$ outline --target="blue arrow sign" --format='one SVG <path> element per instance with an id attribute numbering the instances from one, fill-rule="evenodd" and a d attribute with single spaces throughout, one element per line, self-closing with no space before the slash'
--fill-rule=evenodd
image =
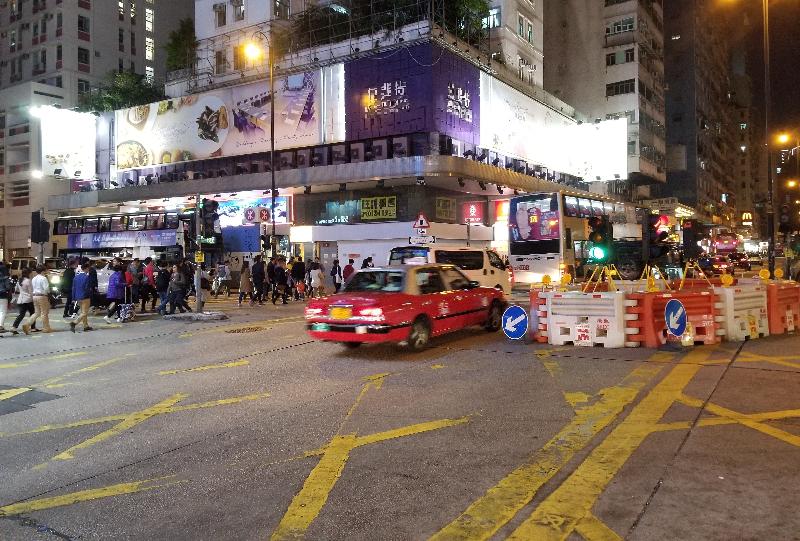
<path id="1" fill-rule="evenodd" d="M 502 319 L 502 325 L 504 334 L 510 339 L 517 340 L 524 337 L 528 328 L 528 314 L 522 307 L 514 305 L 510 305 L 504 312 Z"/>
<path id="2" fill-rule="evenodd" d="M 664 314 L 667 330 L 670 334 L 679 337 L 683 335 L 686 330 L 687 324 L 687 314 L 684 306 L 680 300 L 674 299 L 670 299 L 666 305 Z"/>

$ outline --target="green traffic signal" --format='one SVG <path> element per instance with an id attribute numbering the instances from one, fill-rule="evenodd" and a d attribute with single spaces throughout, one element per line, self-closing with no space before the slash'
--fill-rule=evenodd
<path id="1" fill-rule="evenodd" d="M 602 247 L 598 246 L 593 246 L 590 250 L 589 254 L 592 259 L 596 261 L 603 261 L 607 255 L 605 251 Z"/>

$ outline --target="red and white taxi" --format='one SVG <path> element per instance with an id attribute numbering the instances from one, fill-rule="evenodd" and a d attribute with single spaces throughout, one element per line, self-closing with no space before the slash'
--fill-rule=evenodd
<path id="1" fill-rule="evenodd" d="M 353 275 L 339 294 L 311 301 L 305 311 L 308 333 L 315 339 L 342 343 L 353 349 L 364 343 L 391 342 L 405 344 L 416 350 L 424 348 L 432 337 L 480 324 L 492 333 L 501 328 L 503 311 L 506 303 L 502 292 L 494 288 L 482 287 L 471 281 L 454 266 L 434 264 L 363 269 Z"/>

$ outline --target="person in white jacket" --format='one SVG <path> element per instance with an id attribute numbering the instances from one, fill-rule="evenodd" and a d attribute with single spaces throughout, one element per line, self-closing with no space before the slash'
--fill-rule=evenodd
<path id="1" fill-rule="evenodd" d="M 34 312 L 25 322 L 22 327 L 25 334 L 29 334 L 31 330 L 31 326 L 35 324 L 40 317 L 43 322 L 43 327 L 42 332 L 48 333 L 52 332 L 49 322 L 50 300 L 49 301 L 50 284 L 45 274 L 47 269 L 44 265 L 38 265 L 36 269 L 36 274 L 31 281 Z"/>
<path id="2" fill-rule="evenodd" d="M 27 268 L 22 269 L 18 284 L 15 289 L 16 303 L 18 310 L 18 315 L 13 324 L 12 329 L 12 334 L 18 334 L 18 329 L 20 324 L 27 314 L 34 314 L 34 307 L 32 293 L 32 283 L 30 278 L 31 270 Z M 32 328 L 31 330 L 36 330 Z"/>

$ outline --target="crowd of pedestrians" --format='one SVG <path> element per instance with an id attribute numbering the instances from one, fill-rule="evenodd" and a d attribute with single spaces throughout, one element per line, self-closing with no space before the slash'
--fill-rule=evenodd
<path id="1" fill-rule="evenodd" d="M 238 285 L 238 306 L 249 298 L 250 305 L 287 304 L 290 300 L 303 301 L 338 292 L 355 271 L 355 261 L 351 258 L 343 268 L 337 258 L 327 270 L 318 258 L 282 257 L 266 257 L 259 255 L 254 258 L 252 265 L 247 260 L 242 263 L 238 284 L 232 283 L 232 275 L 228 260 L 219 264 L 210 272 L 201 266 L 200 292 L 194 292 L 195 265 L 185 258 L 172 265 L 149 258 L 135 258 L 127 265 L 121 258 L 114 258 L 107 264 L 108 282 L 104 292 L 100 293 L 97 268 L 89 258 L 70 258 L 57 285 L 63 304 L 63 317 L 72 332 L 94 330 L 89 321 L 90 314 L 103 311 L 105 323 L 123 323 L 133 318 L 133 314 L 150 312 L 165 315 L 193 311 L 186 300 L 194 293 L 206 302 L 212 296 L 227 294 Z M 48 269 L 43 265 L 22 269 L 16 281 L 11 279 L 8 265 L 0 260 L 0 336 L 52 332 L 50 321 L 52 287 L 48 278 Z M 372 258 L 368 257 L 362 263 L 361 268 L 373 267 Z M 15 310 L 17 315 L 8 329 L 4 325 Z M 333 291 L 327 291 L 327 284 L 333 284 Z"/>

